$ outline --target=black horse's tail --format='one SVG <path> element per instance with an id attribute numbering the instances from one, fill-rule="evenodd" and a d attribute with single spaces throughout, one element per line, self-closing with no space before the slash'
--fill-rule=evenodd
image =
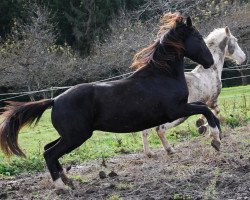
<path id="1" fill-rule="evenodd" d="M 53 106 L 54 100 L 52 99 L 44 99 L 46 100 L 42 100 L 33 102 L 14 102 L 12 101 L 6 102 L 7 104 L 3 109 L 3 111 L 0 116 L 1 123 L 0 126 L 0 147 L 3 152 L 4 153 L 9 156 L 13 154 L 25 157 L 25 155 L 19 147 L 18 144 L 18 133 L 22 127 L 26 125 L 31 125 L 34 121 L 36 126 L 43 113 L 46 109 L 52 106 Z"/>

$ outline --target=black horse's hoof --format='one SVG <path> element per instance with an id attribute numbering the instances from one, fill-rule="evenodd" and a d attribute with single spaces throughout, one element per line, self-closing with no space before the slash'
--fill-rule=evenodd
<path id="1" fill-rule="evenodd" d="M 211 143 L 212 147 L 213 147 L 218 151 L 220 151 L 220 147 L 221 143 L 220 142 L 216 140 L 212 140 Z"/>
<path id="2" fill-rule="evenodd" d="M 72 180 L 68 178 L 65 174 L 61 173 L 63 174 L 60 174 L 60 176 L 64 184 L 68 186 L 72 189 L 75 189 L 74 185 Z"/>
<path id="3" fill-rule="evenodd" d="M 202 127 L 201 125 L 198 129 L 199 134 L 203 134 L 207 131 L 207 127 L 202 125 Z"/>
<path id="4" fill-rule="evenodd" d="M 202 119 L 198 119 L 196 122 L 196 127 L 199 127 L 205 124 L 205 121 Z"/>

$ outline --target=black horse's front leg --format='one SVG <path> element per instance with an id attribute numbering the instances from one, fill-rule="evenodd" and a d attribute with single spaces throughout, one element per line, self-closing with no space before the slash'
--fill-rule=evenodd
<path id="1" fill-rule="evenodd" d="M 212 111 L 210 111 L 210 110 L 206 104 L 202 102 L 196 101 L 198 102 L 192 102 L 189 104 L 196 105 L 201 105 L 205 106 L 211 113 L 215 121 L 216 125 L 218 128 L 221 133 L 221 130 L 220 123 L 218 119 L 214 114 Z M 221 140 L 221 135 L 220 138 Z"/>
<path id="2" fill-rule="evenodd" d="M 221 130 L 219 121 L 206 105 L 207 104 L 205 104 L 201 102 L 195 102 L 191 103 L 188 103 L 184 105 L 179 107 L 180 109 L 178 112 L 178 118 L 185 117 L 187 117 L 198 114 L 201 114 L 205 116 L 208 122 L 210 130 L 210 135 L 213 139 L 211 143 L 211 144 L 218 152 L 220 149 L 220 143 L 221 145 L 220 138 L 220 134 Z"/>

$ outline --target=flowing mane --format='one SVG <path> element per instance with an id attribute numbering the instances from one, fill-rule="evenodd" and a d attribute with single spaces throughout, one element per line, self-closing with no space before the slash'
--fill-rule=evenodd
<path id="1" fill-rule="evenodd" d="M 184 49 L 184 47 L 182 43 L 178 42 L 178 37 L 177 39 L 175 35 L 174 37 L 174 33 L 170 33 L 170 30 L 176 28 L 177 23 L 183 23 L 183 21 L 184 17 L 178 12 L 174 12 L 176 13 L 167 13 L 162 16 L 160 20 L 160 24 L 158 33 L 155 42 L 151 44 L 147 47 L 136 53 L 133 59 L 133 64 L 132 62 L 131 68 L 136 69 L 134 70 L 144 67 L 151 61 L 161 66 L 161 67 L 166 66 L 166 60 L 172 59 L 171 58 L 171 54 L 168 59 L 164 59 L 163 55 L 159 55 L 157 60 L 152 58 L 158 45 L 160 44 L 164 44 L 173 47 L 178 53 L 179 55 Z M 171 35 L 170 36 L 168 40 L 164 40 L 167 34 Z"/>

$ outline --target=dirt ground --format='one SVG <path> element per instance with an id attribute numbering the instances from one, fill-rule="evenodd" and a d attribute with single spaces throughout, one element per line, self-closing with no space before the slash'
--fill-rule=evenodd
<path id="1" fill-rule="evenodd" d="M 0 178 L 0 199 L 87 199 L 107 199 L 111 200 L 126 199 L 143 199 L 147 200 L 162 199 L 210 199 L 226 200 L 233 199 L 250 199 L 250 125 L 233 130 L 224 130 L 224 135 L 221 150 L 218 154 L 210 145 L 210 140 L 208 135 L 198 137 L 190 141 L 182 142 L 175 146 L 176 154 L 169 156 L 162 149 L 156 150 L 157 157 L 153 158 L 146 158 L 142 152 L 135 154 L 123 155 L 107 159 L 104 163 L 101 159 L 87 163 L 82 166 L 73 166 L 68 175 L 73 179 L 75 189 L 65 192 L 58 193 L 53 189 L 48 172 L 44 173 L 30 174 L 25 174 L 18 176 L 13 179 Z"/>

